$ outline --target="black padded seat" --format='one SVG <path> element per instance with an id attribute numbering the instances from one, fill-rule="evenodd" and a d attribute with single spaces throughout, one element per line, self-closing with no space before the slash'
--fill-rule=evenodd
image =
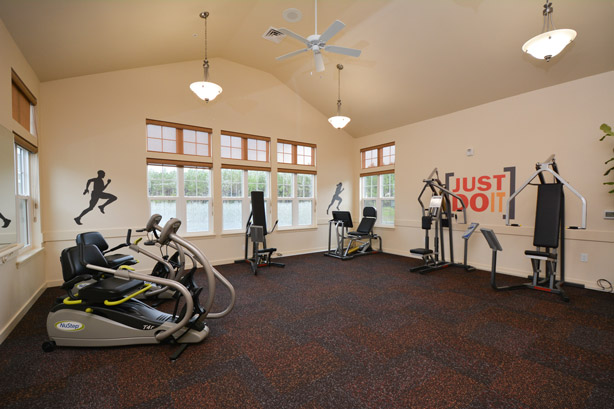
<path id="1" fill-rule="evenodd" d="M 421 248 L 417 248 L 415 249 L 410 249 L 410 253 L 416 254 L 425 255 L 433 254 L 433 250 L 429 249 Z"/>
<path id="2" fill-rule="evenodd" d="M 261 249 L 257 250 L 257 253 L 260 254 L 264 254 L 269 253 L 269 254 L 277 251 L 277 248 L 264 248 L 266 249 Z"/>
<path id="3" fill-rule="evenodd" d="M 100 267 L 109 268 L 106 260 L 99 248 L 94 245 L 83 245 L 64 249 L 61 254 L 61 261 L 63 276 L 65 282 L 62 287 L 66 289 L 72 289 L 75 284 L 89 280 L 93 277 L 100 278 L 103 273 L 97 270 L 91 269 L 82 264 L 82 261 L 86 264 Z M 112 301 L 120 299 L 135 292 L 143 286 L 144 282 L 140 280 L 128 280 L 112 277 L 107 277 L 99 280 L 83 287 L 79 289 L 79 298 L 88 303 L 100 303 L 106 300 Z"/>
<path id="4" fill-rule="evenodd" d="M 77 235 L 76 240 L 77 245 L 84 244 L 97 246 L 103 254 L 110 248 L 104 237 L 98 232 L 85 232 Z M 135 265 L 137 262 L 132 255 L 120 254 L 106 254 L 104 255 L 109 267 L 115 269 L 122 265 Z"/>
<path id="5" fill-rule="evenodd" d="M 140 280 L 128 280 L 112 277 L 110 277 L 96 282 L 84 287 L 79 290 L 79 296 L 85 303 L 102 303 L 106 300 L 111 301 L 115 301 L 123 298 L 137 291 L 143 287 L 144 282 Z"/>
<path id="6" fill-rule="evenodd" d="M 553 253 L 539 251 L 533 250 L 526 250 L 524 254 L 528 256 L 545 257 L 551 259 L 557 259 L 557 254 Z"/>

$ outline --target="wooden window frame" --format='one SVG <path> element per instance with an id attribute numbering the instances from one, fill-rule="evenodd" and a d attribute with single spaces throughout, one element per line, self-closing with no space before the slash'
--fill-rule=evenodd
<path id="1" fill-rule="evenodd" d="M 395 142 L 391 142 L 383 144 L 364 148 L 360 149 L 361 159 L 361 169 L 368 169 L 377 168 L 381 167 L 394 166 L 396 162 L 396 148 L 395 151 L 395 160 L 391 163 L 387 165 L 383 165 L 383 148 L 393 146 L 395 146 Z M 371 151 L 373 150 L 377 150 L 377 166 L 365 167 L 365 155 L 367 151 Z"/>
<path id="2" fill-rule="evenodd" d="M 241 138 L 241 157 L 240 159 L 229 157 L 222 156 L 220 151 L 220 159 L 237 160 L 241 160 L 260 163 L 270 163 L 270 142 L 271 138 L 263 136 L 241 133 L 232 131 L 222 130 L 220 133 L 220 145 L 222 148 L 221 141 L 221 136 L 237 137 Z M 266 142 L 266 161 L 261 161 L 252 159 L 248 159 L 248 140 L 250 139 L 257 140 L 255 141 L 261 140 Z"/>
<path id="3" fill-rule="evenodd" d="M 12 117 L 17 122 L 31 134 L 36 135 L 35 129 L 32 129 L 32 122 L 31 111 L 37 104 L 37 99 L 24 82 L 12 68 L 11 70 L 12 96 Z"/>
<path id="4" fill-rule="evenodd" d="M 287 144 L 292 146 L 292 163 L 282 162 L 277 162 L 287 165 L 293 165 L 311 167 L 316 167 L 316 157 L 317 145 L 315 144 L 295 141 L 282 139 L 277 139 L 277 143 Z M 297 153 L 298 149 L 298 146 L 312 148 L 311 163 L 310 165 L 298 164 L 298 157 Z M 277 155 L 277 148 L 276 153 Z"/>
<path id="5" fill-rule="evenodd" d="M 166 154 L 177 154 L 195 157 L 205 157 L 209 158 L 212 157 L 212 148 L 211 144 L 212 140 L 212 129 L 210 128 L 196 126 L 170 122 L 157 120 L 146 118 L 146 126 L 151 125 L 174 128 L 176 131 L 176 152 L 167 152 L 163 150 L 157 151 L 149 150 L 147 145 L 147 152 L 161 153 Z M 207 133 L 208 137 L 208 155 L 203 155 L 184 153 L 184 149 L 183 130 L 189 130 Z M 149 136 L 147 133 L 147 141 L 149 141 Z"/>

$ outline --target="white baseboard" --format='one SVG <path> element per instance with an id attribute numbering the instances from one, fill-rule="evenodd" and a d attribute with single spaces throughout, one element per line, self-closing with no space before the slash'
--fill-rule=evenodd
<path id="1" fill-rule="evenodd" d="M 0 330 L 0 343 L 1 345 L 4 341 L 14 329 L 46 289 L 48 287 L 47 283 L 43 283 L 39 288 L 28 300 L 22 307 L 9 321 L 5 327 Z"/>

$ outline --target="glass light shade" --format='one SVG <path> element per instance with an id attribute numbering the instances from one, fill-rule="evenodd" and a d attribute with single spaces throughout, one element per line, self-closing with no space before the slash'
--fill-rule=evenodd
<path id="1" fill-rule="evenodd" d="M 201 99 L 207 102 L 214 100 L 222 91 L 222 88 L 218 85 L 211 82 L 199 81 L 191 84 L 190 89 Z"/>
<path id="2" fill-rule="evenodd" d="M 328 119 L 328 120 L 334 128 L 341 129 L 343 128 L 349 123 L 351 119 L 349 117 L 343 116 L 334 116 Z"/>
<path id="3" fill-rule="evenodd" d="M 569 29 L 559 29 L 556 30 L 545 32 L 530 39 L 522 46 L 522 50 L 527 53 L 538 59 L 543 59 L 547 60 L 557 55 L 570 43 L 574 40 L 577 34 L 575 30 Z"/>

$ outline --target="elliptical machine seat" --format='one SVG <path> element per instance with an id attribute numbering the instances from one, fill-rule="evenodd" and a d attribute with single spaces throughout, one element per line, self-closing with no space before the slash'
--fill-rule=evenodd
<path id="1" fill-rule="evenodd" d="M 95 278 L 98 280 L 90 284 L 86 285 L 79 289 L 79 298 L 86 303 L 102 303 L 105 301 L 112 301 L 123 298 L 127 295 L 133 293 L 143 287 L 144 282 L 140 280 L 128 280 L 112 277 L 104 278 L 101 272 L 87 268 L 86 264 L 95 265 L 101 267 L 110 268 L 103 254 L 97 246 L 91 244 L 89 245 L 77 246 L 69 248 L 63 250 L 60 257 L 64 281 L 62 288 L 69 290 L 73 288 L 75 284 Z"/>

